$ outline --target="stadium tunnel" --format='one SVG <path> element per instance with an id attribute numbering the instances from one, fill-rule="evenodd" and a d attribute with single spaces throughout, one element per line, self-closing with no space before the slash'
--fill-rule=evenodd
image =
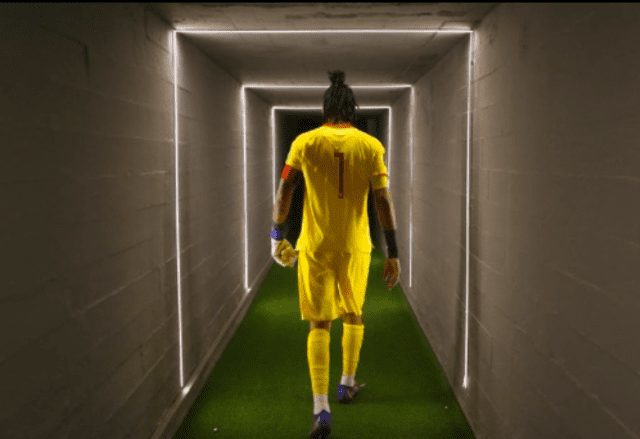
<path id="1" fill-rule="evenodd" d="M 639 73 L 640 65 L 640 6 L 636 4 L 368 3 L 342 4 L 269 3 L 13 4 L 1 4 L 0 173 L 4 210 L 0 305 L 0 385 L 3 393 L 0 428 L 6 438 L 159 438 L 174 433 L 203 388 L 274 266 L 269 241 L 275 192 L 290 140 L 304 119 L 318 126 L 328 70 L 341 69 L 357 97 L 362 127 L 383 142 L 397 219 L 401 296 L 420 336 L 427 341 L 475 437 L 640 438 L 640 318 L 640 227 Z M 384 238 L 373 217 L 371 234 L 385 253 Z M 295 312 L 277 319 L 300 320 Z"/>

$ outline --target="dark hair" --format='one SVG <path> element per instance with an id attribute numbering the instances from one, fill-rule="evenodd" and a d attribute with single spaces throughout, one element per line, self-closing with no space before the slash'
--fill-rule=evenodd
<path id="1" fill-rule="evenodd" d="M 345 75 L 343 71 L 338 70 L 333 72 L 328 72 L 332 85 L 326 91 L 324 95 L 324 109 L 325 121 L 327 121 L 332 117 L 337 117 L 342 120 L 351 122 L 353 124 L 355 120 L 355 110 L 357 106 L 353 92 L 350 87 L 344 84 Z"/>

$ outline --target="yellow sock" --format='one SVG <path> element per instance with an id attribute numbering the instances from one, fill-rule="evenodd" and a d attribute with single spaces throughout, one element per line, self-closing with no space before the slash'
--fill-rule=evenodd
<path id="1" fill-rule="evenodd" d="M 355 375 L 359 359 L 359 356 L 363 338 L 364 325 L 352 325 L 343 323 L 343 335 L 342 339 L 343 357 L 343 375 Z"/>
<path id="2" fill-rule="evenodd" d="M 329 349 L 330 343 L 330 334 L 327 330 L 319 328 L 314 328 L 309 333 L 307 347 L 307 352 L 310 374 L 312 383 L 313 395 L 327 394 L 329 385 L 329 367 L 330 353 Z"/>

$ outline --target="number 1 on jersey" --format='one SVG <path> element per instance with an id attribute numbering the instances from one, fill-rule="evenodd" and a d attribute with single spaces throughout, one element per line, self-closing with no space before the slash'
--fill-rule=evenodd
<path id="1" fill-rule="evenodd" d="M 342 199 L 343 197 L 343 185 L 344 163 L 344 153 L 342 152 L 335 152 L 333 157 L 338 157 L 339 161 L 339 193 L 338 198 Z"/>

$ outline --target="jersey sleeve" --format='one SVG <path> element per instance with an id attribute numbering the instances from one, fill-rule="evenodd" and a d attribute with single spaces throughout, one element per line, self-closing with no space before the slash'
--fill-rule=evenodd
<path id="1" fill-rule="evenodd" d="M 375 139 L 372 150 L 374 155 L 373 160 L 373 165 L 370 180 L 372 187 L 374 191 L 383 188 L 388 187 L 388 171 L 383 159 L 385 150 L 382 144 L 376 139 Z"/>
<path id="2" fill-rule="evenodd" d="M 304 136 L 300 135 L 293 141 L 287 158 L 285 164 L 291 167 L 301 171 L 303 169 L 302 165 L 303 157 L 303 149 L 305 141 Z"/>

